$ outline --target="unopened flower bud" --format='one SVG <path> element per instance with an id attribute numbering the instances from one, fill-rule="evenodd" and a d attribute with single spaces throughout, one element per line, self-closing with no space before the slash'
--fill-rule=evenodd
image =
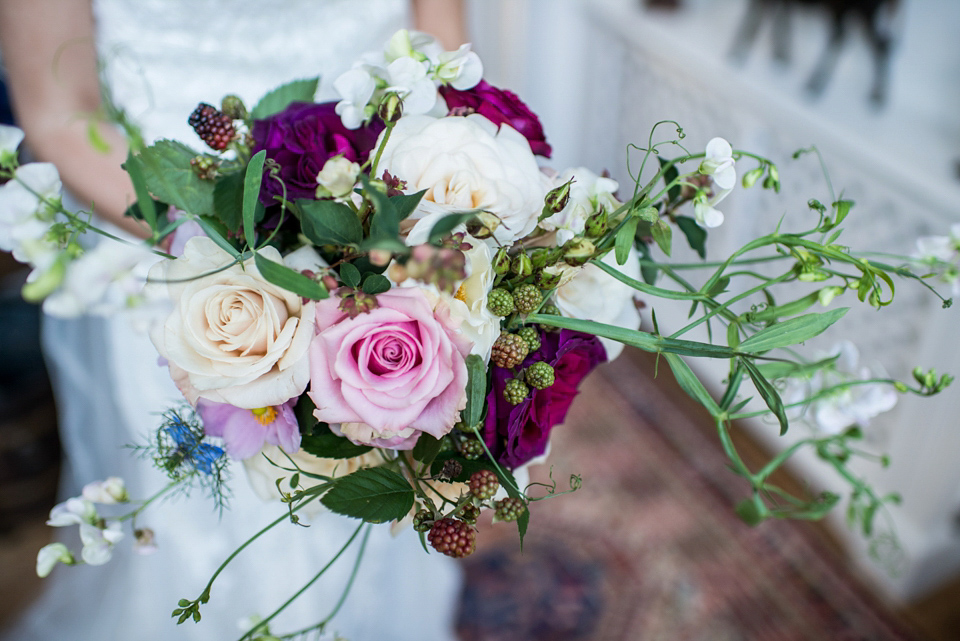
<path id="1" fill-rule="evenodd" d="M 561 211 L 567 206 L 570 196 L 570 190 L 573 180 L 573 178 L 562 185 L 553 189 L 547 193 L 544 202 L 544 207 L 539 220 L 543 220 L 548 217 Z"/>
<path id="2" fill-rule="evenodd" d="M 564 248 L 564 261 L 572 266 L 581 266 L 591 259 L 596 251 L 596 248 L 592 241 L 585 238 L 575 238 L 568 242 Z"/>
<path id="3" fill-rule="evenodd" d="M 382 249 L 371 249 L 368 256 L 371 263 L 376 266 L 381 267 L 388 265 L 392 258 L 392 254 L 390 251 Z"/>
<path id="4" fill-rule="evenodd" d="M 586 236 L 594 238 L 602 236 L 608 229 L 608 216 L 606 210 L 601 209 L 600 211 L 593 214 L 585 221 L 585 232 Z"/>
<path id="5" fill-rule="evenodd" d="M 532 274 L 533 270 L 531 259 L 525 252 L 522 251 L 515 256 L 511 264 L 511 270 L 518 278 L 522 279 L 527 277 Z"/>
<path id="6" fill-rule="evenodd" d="M 742 185 L 744 188 L 748 188 L 752 187 L 763 174 L 763 168 L 756 168 L 745 173 L 742 179 Z"/>
<path id="7" fill-rule="evenodd" d="M 532 251 L 530 255 L 532 267 L 535 269 L 539 269 L 547 265 L 550 255 L 550 250 L 547 248 L 537 248 Z"/>
<path id="8" fill-rule="evenodd" d="M 340 155 L 327 159 L 322 169 L 317 175 L 316 180 L 319 186 L 317 196 L 322 198 L 321 190 L 325 190 L 331 196 L 335 198 L 344 198 L 352 192 L 360 172 L 360 165 Z"/>
<path id="9" fill-rule="evenodd" d="M 402 114 L 402 100 L 398 94 L 394 93 L 390 93 L 382 100 L 379 106 L 378 114 L 384 123 L 391 124 L 397 122 L 400 118 Z"/>
<path id="10" fill-rule="evenodd" d="M 122 478 L 118 477 L 110 477 L 103 481 L 97 481 L 89 483 L 82 488 L 81 497 L 94 503 L 109 504 L 121 503 L 129 501 L 129 495 Z"/>
<path id="11" fill-rule="evenodd" d="M 221 103 L 221 111 L 230 118 L 236 120 L 242 120 L 247 118 L 248 112 L 245 105 L 239 96 L 231 94 L 224 97 Z"/>
<path id="12" fill-rule="evenodd" d="M 541 289 L 546 290 L 553 289 L 559 286 L 561 279 L 561 274 L 554 270 L 550 270 L 549 267 L 537 271 L 535 278 L 537 286 Z"/>
<path id="13" fill-rule="evenodd" d="M 506 274 L 509 270 L 511 261 L 506 247 L 500 247 L 495 254 L 491 262 L 491 266 L 495 274 L 500 275 Z"/>
<path id="14" fill-rule="evenodd" d="M 488 212 L 481 212 L 467 224 L 467 232 L 475 238 L 480 239 L 489 238 L 500 225 L 500 219 L 496 216 Z"/>
<path id="15" fill-rule="evenodd" d="M 77 562 L 67 547 L 62 543 L 52 543 L 42 547 L 38 553 L 36 568 L 37 575 L 42 578 L 50 574 L 57 563 L 63 563 L 67 565 L 73 565 Z"/>

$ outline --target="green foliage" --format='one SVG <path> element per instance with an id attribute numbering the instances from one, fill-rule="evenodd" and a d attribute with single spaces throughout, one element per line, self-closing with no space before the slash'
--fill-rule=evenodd
<path id="1" fill-rule="evenodd" d="M 233 172 L 225 175 L 217 180 L 214 187 L 213 200 L 214 210 L 218 219 L 232 232 L 236 233 L 241 229 L 243 222 L 243 205 L 244 183 L 245 177 L 243 172 Z"/>
<path id="2" fill-rule="evenodd" d="M 312 300 L 319 300 L 327 298 L 329 294 L 322 284 L 286 266 L 268 259 L 256 252 L 255 257 L 255 265 L 262 276 L 268 281 L 299 296 Z"/>
<path id="3" fill-rule="evenodd" d="M 472 428 L 480 425 L 486 407 L 487 385 L 487 367 L 480 356 L 471 353 L 466 359 L 468 373 L 467 396 L 467 405 L 462 414 L 462 419 L 468 427 Z"/>
<path id="4" fill-rule="evenodd" d="M 455 228 L 459 225 L 470 221 L 477 215 L 478 211 L 470 211 L 461 213 L 452 213 L 442 217 L 432 226 L 427 242 L 432 243 L 436 243 L 452 233 Z"/>
<path id="5" fill-rule="evenodd" d="M 402 518 L 408 514 L 414 503 L 414 492 L 409 483 L 402 475 L 387 469 L 378 467 L 361 469 L 351 474 L 337 479 L 331 489 L 320 498 L 324 506 L 336 513 L 374 523 L 381 523 Z"/>
<path id="6" fill-rule="evenodd" d="M 251 158 L 245 172 L 242 201 L 242 215 L 244 236 L 248 246 L 252 248 L 256 247 L 256 234 L 254 226 L 258 215 L 258 208 L 262 213 L 263 207 L 259 201 L 260 189 L 263 176 L 263 168 L 266 156 L 266 150 L 262 150 Z"/>
<path id="7" fill-rule="evenodd" d="M 846 314 L 849 308 L 841 308 L 827 312 L 807 314 L 780 322 L 763 329 L 742 341 L 739 346 L 739 350 L 754 353 L 762 353 L 774 349 L 799 344 L 820 334 Z"/>
<path id="8" fill-rule="evenodd" d="M 676 216 L 675 220 L 678 227 L 686 238 L 689 245 L 702 259 L 706 259 L 706 247 L 707 231 L 698 224 L 694 218 L 687 216 Z"/>
<path id="9" fill-rule="evenodd" d="M 372 450 L 370 446 L 357 445 L 345 437 L 334 434 L 327 425 L 317 425 L 311 434 L 305 434 L 301 436 L 301 448 L 307 453 L 321 458 L 332 459 L 348 459 L 360 456 Z"/>
<path id="10" fill-rule="evenodd" d="M 161 140 L 153 145 L 144 149 L 138 154 L 130 156 L 124 166 L 128 170 L 140 175 L 147 190 L 161 201 L 198 216 L 210 216 L 214 215 L 213 196 L 214 186 L 212 182 L 203 180 L 191 169 L 190 160 L 199 154 L 196 151 L 179 142 L 168 140 Z"/>
<path id="11" fill-rule="evenodd" d="M 358 246 L 363 239 L 363 229 L 359 219 L 354 211 L 346 205 L 332 200 L 298 200 L 297 204 L 302 212 L 301 220 L 303 232 L 311 242 L 317 245 Z"/>
<path id="12" fill-rule="evenodd" d="M 282 111 L 293 102 L 312 102 L 316 93 L 320 78 L 314 77 L 290 82 L 275 89 L 264 96 L 251 111 L 251 119 L 258 120 L 266 118 Z"/>

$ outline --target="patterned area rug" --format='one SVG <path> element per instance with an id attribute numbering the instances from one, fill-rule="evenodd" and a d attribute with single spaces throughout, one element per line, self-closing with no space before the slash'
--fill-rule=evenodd
<path id="1" fill-rule="evenodd" d="M 904 640 L 917 638 L 842 569 L 836 556 L 812 538 L 807 523 L 770 522 L 753 529 L 741 523 L 732 510 L 735 502 L 746 495 L 743 484 L 726 469 L 720 447 L 681 411 L 674 396 L 666 395 L 626 357 L 602 368 L 588 379 L 564 426 L 555 432 L 550 464 L 561 487 L 572 472 L 583 476 L 583 488 L 574 494 L 538 503 L 533 506 L 530 533 L 520 554 L 515 529 L 509 523 L 482 527 L 477 553 L 465 564 L 467 580 L 457 621 L 461 641 L 747 641 Z"/>

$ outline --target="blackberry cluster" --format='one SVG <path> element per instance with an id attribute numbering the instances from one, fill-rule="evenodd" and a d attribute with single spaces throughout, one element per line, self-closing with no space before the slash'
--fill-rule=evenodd
<path id="1" fill-rule="evenodd" d="M 496 493 L 499 488 L 499 482 L 496 474 L 492 470 L 482 469 L 472 474 L 468 482 L 471 494 L 479 499 L 484 500 L 492 498 Z"/>
<path id="2" fill-rule="evenodd" d="M 213 149 L 219 151 L 226 149 L 230 141 L 234 139 L 236 132 L 231 118 L 211 105 L 201 102 L 188 118 L 188 123 L 205 143 Z"/>
<path id="3" fill-rule="evenodd" d="M 510 315 L 514 310 L 514 299 L 508 290 L 501 288 L 495 288 L 488 294 L 487 308 L 495 315 L 504 317 Z"/>
<path id="4" fill-rule="evenodd" d="M 428 509 L 421 509 L 414 515 L 413 522 L 413 529 L 417 532 L 426 532 L 430 530 L 434 522 L 433 515 Z"/>
<path id="5" fill-rule="evenodd" d="M 503 394 L 505 400 L 512 405 L 518 405 L 523 402 L 529 393 L 529 387 L 522 381 L 515 378 L 510 378 L 505 383 Z"/>
<path id="6" fill-rule="evenodd" d="M 491 354 L 491 360 L 496 366 L 504 368 L 512 368 L 522 363 L 528 354 L 529 348 L 527 342 L 518 335 L 504 332 L 497 338 L 492 347 Z"/>
<path id="7" fill-rule="evenodd" d="M 529 314 L 539 308 L 543 300 L 542 294 L 539 288 L 532 284 L 523 284 L 516 288 L 513 294 L 516 310 L 523 314 Z"/>
<path id="8" fill-rule="evenodd" d="M 550 364 L 541 361 L 532 364 L 525 372 L 525 379 L 527 383 L 536 388 L 541 390 L 550 387 L 555 381 L 555 370 Z"/>
<path id="9" fill-rule="evenodd" d="M 541 346 L 540 333 L 534 326 L 524 326 L 516 333 L 528 344 L 528 354 L 539 350 Z"/>
<path id="10" fill-rule="evenodd" d="M 479 440 L 473 439 L 469 439 L 461 443 L 460 448 L 460 452 L 463 457 L 469 460 L 475 460 L 480 458 L 484 453 L 484 449 Z"/>
<path id="11" fill-rule="evenodd" d="M 513 497 L 509 497 L 496 502 L 495 507 L 495 518 L 500 521 L 516 521 L 522 515 L 526 508 L 522 500 Z"/>
<path id="12" fill-rule="evenodd" d="M 474 552 L 476 544 L 476 532 L 468 523 L 452 518 L 443 518 L 434 523 L 427 536 L 430 545 L 439 552 L 454 558 L 462 558 L 468 556 Z"/>
<path id="13" fill-rule="evenodd" d="M 470 503 L 464 505 L 461 509 L 459 519 L 469 524 L 475 524 L 479 518 L 481 513 L 480 507 Z"/>

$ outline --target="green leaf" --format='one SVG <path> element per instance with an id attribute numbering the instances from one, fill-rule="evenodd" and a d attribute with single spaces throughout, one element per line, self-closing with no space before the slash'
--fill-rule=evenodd
<path id="1" fill-rule="evenodd" d="M 643 242 L 639 242 L 635 244 L 643 260 L 641 263 L 641 276 L 644 282 L 651 286 L 655 285 L 659 273 L 659 269 L 654 261 L 652 261 L 649 248 L 647 244 Z"/>
<path id="2" fill-rule="evenodd" d="M 391 288 L 391 283 L 386 277 L 380 274 L 369 274 L 363 282 L 362 289 L 366 294 L 375 295 L 389 291 Z"/>
<path id="3" fill-rule="evenodd" d="M 412 194 L 401 194 L 388 198 L 393 205 L 397 213 L 399 222 L 409 217 L 417 207 L 427 190 L 422 190 Z"/>
<path id="4" fill-rule="evenodd" d="M 363 238 L 363 231 L 362 226 L 355 212 L 346 205 L 330 200 L 298 200 L 297 205 L 301 208 L 302 214 L 301 220 L 303 232 L 315 245 L 357 246 Z"/>
<path id="5" fill-rule="evenodd" d="M 443 445 L 442 441 L 427 433 L 421 433 L 412 452 L 414 459 L 426 465 L 430 465 L 439 452 Z"/>
<path id="6" fill-rule="evenodd" d="M 145 180 L 143 176 L 141 165 L 135 162 L 131 162 L 132 157 L 132 153 L 128 153 L 127 160 L 123 166 L 129 175 L 134 188 L 137 199 L 137 204 L 138 210 L 144 221 L 146 221 L 152 231 L 157 232 L 157 213 L 155 203 L 147 188 Z"/>
<path id="7" fill-rule="evenodd" d="M 200 179 L 191 167 L 190 160 L 199 154 L 179 141 L 161 140 L 153 145 L 144 149 L 138 154 L 128 158 L 126 165 L 138 165 L 133 171 L 140 171 L 147 189 L 158 199 L 187 212 L 197 215 L 210 216 L 214 215 L 213 202 L 214 183 Z"/>
<path id="8" fill-rule="evenodd" d="M 812 313 L 792 318 L 765 328 L 741 342 L 739 349 L 744 352 L 757 353 L 801 343 L 822 333 L 845 314 L 849 308 L 841 308 L 823 313 Z"/>
<path id="9" fill-rule="evenodd" d="M 694 218 L 687 216 L 676 216 L 676 223 L 682 233 L 684 234 L 691 249 L 695 250 L 702 259 L 706 259 L 706 249 L 705 244 L 707 237 L 707 231 L 699 225 Z"/>
<path id="10" fill-rule="evenodd" d="M 256 244 L 255 220 L 258 206 L 262 206 L 259 201 L 260 188 L 263 176 L 263 168 L 266 156 L 266 150 L 261 150 L 250 159 L 245 172 L 242 203 L 242 215 L 245 240 L 250 248 L 255 248 Z"/>
<path id="11" fill-rule="evenodd" d="M 459 225 L 467 222 L 476 216 L 479 210 L 459 213 L 452 213 L 442 217 L 433 225 L 428 238 L 428 243 L 436 243 L 452 233 L 455 228 Z"/>
<path id="12" fill-rule="evenodd" d="M 655 241 L 660 248 L 667 256 L 671 256 L 672 233 L 672 229 L 663 219 L 659 219 L 652 225 L 652 235 Z"/>
<path id="13" fill-rule="evenodd" d="M 355 266 L 350 263 L 343 263 L 340 267 L 339 272 L 341 279 L 347 287 L 356 288 L 361 284 L 361 273 Z"/>
<path id="14" fill-rule="evenodd" d="M 265 280 L 274 284 L 299 296 L 312 300 L 319 300 L 328 298 L 329 294 L 324 286 L 320 283 L 295 270 L 266 258 L 257 252 L 255 258 L 256 267 Z"/>
<path id="15" fill-rule="evenodd" d="M 666 352 L 664 355 L 678 383 L 687 394 L 702 405 L 715 417 L 721 414 L 721 409 L 699 379 L 679 355 Z"/>
<path id="16" fill-rule="evenodd" d="M 710 289 L 706 294 L 710 297 L 715 297 L 725 292 L 730 282 L 730 278 L 727 276 L 723 276 L 714 282 Z"/>
<path id="17" fill-rule="evenodd" d="M 235 258 L 240 258 L 240 253 L 226 238 L 226 229 L 220 222 L 215 219 L 203 216 L 198 216 L 195 219 L 206 235 L 225 251 Z"/>
<path id="18" fill-rule="evenodd" d="M 382 468 L 364 468 L 344 477 L 339 478 L 331 489 L 321 497 L 321 503 L 333 512 L 373 523 L 379 523 L 404 518 L 414 505 L 414 492 L 407 480 L 398 473 Z"/>
<path id="19" fill-rule="evenodd" d="M 832 204 L 836 210 L 836 217 L 833 223 L 833 226 L 837 226 L 846 218 L 854 204 L 854 202 L 849 200 L 840 200 Z"/>
<path id="20" fill-rule="evenodd" d="M 471 354 L 465 359 L 468 372 L 467 397 L 467 402 L 462 418 L 470 428 L 479 425 L 483 417 L 483 413 L 486 408 L 487 384 L 487 368 L 483 360 L 479 355 Z"/>
<path id="21" fill-rule="evenodd" d="M 615 238 L 615 257 L 618 265 L 624 265 L 628 259 L 630 248 L 633 246 L 636 230 L 640 220 L 634 216 L 625 221 L 623 225 L 618 231 Z"/>
<path id="22" fill-rule="evenodd" d="M 313 434 L 301 436 L 301 448 L 306 452 L 319 458 L 334 459 L 347 459 L 360 456 L 372 450 L 371 446 L 356 445 L 346 438 L 335 434 L 327 427 L 320 430 L 315 430 Z"/>
<path id="23" fill-rule="evenodd" d="M 741 358 L 739 362 L 742 367 L 746 370 L 762 398 L 767 406 L 776 417 L 780 425 L 780 436 L 784 435 L 788 429 L 788 421 L 782 401 L 779 394 L 776 389 L 763 375 L 754 363 L 746 358 Z"/>
<path id="24" fill-rule="evenodd" d="M 301 434 L 308 435 L 313 434 L 315 429 L 319 427 L 319 422 L 313 414 L 316 406 L 307 394 L 302 394 L 294 407 L 294 413 L 297 419 Z"/>
<path id="25" fill-rule="evenodd" d="M 251 112 L 252 119 L 257 120 L 266 118 L 282 111 L 293 102 L 313 102 L 319 82 L 319 77 L 296 80 L 278 87 L 267 94 L 258 102 Z"/>
<path id="26" fill-rule="evenodd" d="M 243 196 L 244 174 L 240 172 L 234 172 L 223 176 L 216 181 L 213 196 L 214 210 L 217 216 L 230 231 L 235 232 L 239 231 L 243 223 Z"/>
<path id="27" fill-rule="evenodd" d="M 662 168 L 667 167 L 667 168 L 663 175 L 664 185 L 668 185 L 678 177 L 679 173 L 677 166 L 670 160 L 658 156 L 658 159 Z M 668 198 L 672 201 L 676 200 L 680 196 L 682 189 L 682 185 L 676 184 L 668 190 Z"/>

